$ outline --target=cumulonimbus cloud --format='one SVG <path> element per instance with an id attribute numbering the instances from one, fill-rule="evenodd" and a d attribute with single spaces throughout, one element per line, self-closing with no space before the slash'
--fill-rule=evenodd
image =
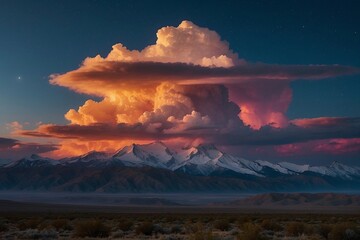
<path id="1" fill-rule="evenodd" d="M 99 101 L 90 99 L 77 109 L 70 109 L 64 116 L 71 124 L 61 126 L 52 124 L 44 125 L 33 131 L 22 131 L 23 135 L 99 141 L 124 141 L 131 140 L 147 141 L 152 139 L 169 140 L 176 138 L 193 139 L 203 139 L 200 141 L 212 141 L 225 145 L 248 144 L 286 144 L 317 139 L 359 137 L 357 132 L 353 133 L 353 125 L 337 121 L 334 128 L 306 124 L 304 120 L 289 121 L 285 115 L 292 98 L 292 91 L 289 85 L 291 81 L 299 79 L 322 79 L 351 74 L 359 73 L 359 68 L 337 65 L 282 65 L 259 63 L 250 63 L 240 58 L 216 32 L 196 25 L 189 21 L 183 21 L 178 27 L 162 27 L 157 33 L 157 40 L 155 44 L 146 47 L 142 50 L 130 50 L 121 44 L 114 45 L 110 53 L 105 57 L 98 56 L 86 59 L 78 69 L 62 74 L 53 74 L 50 79 L 51 84 L 65 87 L 77 92 L 103 98 Z"/>
<path id="2" fill-rule="evenodd" d="M 121 44 L 114 45 L 112 51 L 104 58 L 100 56 L 85 59 L 80 68 L 63 74 L 52 75 L 50 82 L 56 85 L 66 87 L 80 93 L 103 97 L 103 101 L 97 102 L 90 100 L 77 110 L 73 109 L 66 114 L 66 118 L 74 124 L 113 123 L 137 123 L 143 112 L 157 111 L 154 101 L 154 96 L 158 98 L 157 87 L 165 81 L 175 85 L 224 84 L 230 89 L 231 98 L 242 110 L 239 116 L 245 124 L 258 128 L 267 124 L 273 124 L 273 126 L 286 126 L 287 120 L 285 114 L 291 99 L 291 90 L 289 86 L 289 81 L 297 79 L 322 79 L 342 75 L 353 74 L 359 72 L 358 68 L 336 65 L 279 65 L 259 63 L 252 64 L 238 57 L 221 38 L 216 32 L 198 26 L 189 21 L 184 21 L 177 27 L 165 27 L 158 30 L 156 44 L 147 47 L 140 51 L 136 50 L 129 50 Z M 195 109 L 190 109 L 183 115 L 177 117 L 178 121 Z M 97 109 L 92 112 L 88 109 Z"/>
<path id="3" fill-rule="evenodd" d="M 103 61 L 89 66 L 85 65 L 74 71 L 69 72 L 63 75 L 53 75 L 50 81 L 54 84 L 66 87 L 78 92 L 98 96 L 105 97 L 105 101 L 99 102 L 97 106 L 103 105 L 106 112 L 109 99 L 118 99 L 117 103 L 126 102 L 121 108 L 128 112 L 128 106 L 135 111 L 145 111 L 144 107 L 150 107 L 156 86 L 166 81 L 175 84 L 193 85 L 204 84 L 226 84 L 231 92 L 231 97 L 243 110 L 240 117 L 244 122 L 257 128 L 270 123 L 280 126 L 286 125 L 285 113 L 291 101 L 291 91 L 288 81 L 296 79 L 319 79 L 357 73 L 359 69 L 351 67 L 335 65 L 315 65 L 311 66 L 305 65 L 294 65 L 246 64 L 238 65 L 226 68 L 222 67 L 206 67 L 198 65 L 181 63 Z M 67 118 L 71 121 L 71 114 Z M 87 102 L 84 106 L 91 103 Z"/>

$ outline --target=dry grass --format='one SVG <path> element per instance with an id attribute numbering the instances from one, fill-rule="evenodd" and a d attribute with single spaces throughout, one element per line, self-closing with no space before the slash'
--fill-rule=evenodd
<path id="1" fill-rule="evenodd" d="M 230 227 L 229 219 L 222 219 L 215 221 L 214 226 L 214 228 L 215 228 L 222 231 L 227 231 L 229 230 L 231 226 Z"/>
<path id="2" fill-rule="evenodd" d="M 79 237 L 89 237 L 104 238 L 109 236 L 111 231 L 109 227 L 104 224 L 99 220 L 87 220 L 85 221 L 81 221 L 76 224 L 75 229 L 74 236 Z"/>
<path id="3" fill-rule="evenodd" d="M 136 227 L 136 233 L 139 234 L 148 235 L 152 235 L 153 232 L 155 227 L 153 226 L 155 225 L 151 222 L 144 222 L 140 224 Z"/>
<path id="4" fill-rule="evenodd" d="M 286 235 L 289 236 L 299 236 L 305 233 L 305 224 L 302 222 L 290 222 L 286 225 L 285 229 Z"/>
<path id="5" fill-rule="evenodd" d="M 261 228 L 259 225 L 251 223 L 247 223 L 243 225 L 242 231 L 237 237 L 238 240 L 262 240 L 267 238 L 261 234 Z"/>
<path id="6" fill-rule="evenodd" d="M 328 238 L 326 239 L 333 240 L 360 240 L 360 231 L 359 226 L 357 226 L 351 223 L 341 223 L 339 224 L 333 225 L 332 229 L 331 230 L 328 234 Z"/>
<path id="7" fill-rule="evenodd" d="M 127 232 L 131 230 L 134 224 L 131 221 L 122 219 L 121 221 L 120 219 L 118 226 L 117 225 L 118 229 L 120 229 L 122 231 Z"/>
<path id="8" fill-rule="evenodd" d="M 273 239 L 278 240 L 282 239 L 295 240 L 360 240 L 360 215 L 329 215 L 295 214 L 207 214 L 203 213 L 183 214 L 133 214 L 89 213 L 25 214 L 3 214 L 0 219 L 0 239 L 60 239 L 83 238 L 140 239 L 188 240 L 192 239 L 235 240 L 254 240 Z"/>

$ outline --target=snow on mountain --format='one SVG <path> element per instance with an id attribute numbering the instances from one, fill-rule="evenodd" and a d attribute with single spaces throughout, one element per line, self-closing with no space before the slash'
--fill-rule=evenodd
<path id="1" fill-rule="evenodd" d="M 320 174 L 321 175 L 322 175 L 335 176 L 333 177 L 337 176 L 337 174 L 330 170 L 329 167 L 323 166 L 310 166 L 307 171 Z"/>
<path id="2" fill-rule="evenodd" d="M 238 158 L 228 154 L 222 152 L 222 156 L 217 160 L 217 165 L 226 169 L 234 171 L 238 173 L 257 176 L 262 177 L 263 175 L 258 173 L 261 171 L 262 167 L 258 163 L 241 158 Z"/>
<path id="3" fill-rule="evenodd" d="M 67 158 L 59 160 L 60 164 L 62 165 L 69 166 L 92 167 L 100 167 L 108 165 L 110 163 L 109 158 L 112 156 L 108 154 L 109 153 L 95 151 L 91 151 L 87 153 L 76 157 Z"/>
<path id="4" fill-rule="evenodd" d="M 190 172 L 194 174 L 207 175 L 216 170 L 219 167 L 216 165 L 218 158 L 222 157 L 222 153 L 219 151 L 213 146 L 200 146 L 196 148 L 192 148 L 190 152 L 187 156 L 183 158 L 183 162 L 177 167 L 175 168 L 185 172 Z"/>
<path id="5" fill-rule="evenodd" d="M 57 161 L 35 155 L 1 166 L 0 167 L 34 167 L 58 165 L 89 167 L 120 166 L 137 167 L 142 167 L 146 166 L 165 169 L 182 172 L 194 175 L 207 175 L 231 172 L 259 177 L 265 177 L 283 175 L 296 175 L 303 174 L 307 172 L 324 176 L 338 177 L 344 179 L 360 178 L 360 168 L 347 166 L 341 163 L 335 162 L 329 166 L 320 166 L 300 165 L 288 162 L 272 163 L 262 160 L 252 161 L 237 157 L 221 151 L 213 145 L 201 145 L 194 147 L 183 149 L 169 149 L 163 142 L 155 142 L 153 143 L 141 145 L 137 144 L 126 146 L 112 155 L 107 153 L 93 151 L 83 155 Z"/>
<path id="6" fill-rule="evenodd" d="M 162 168 L 171 169 L 175 161 L 169 149 L 163 143 L 159 142 L 156 142 L 148 144 L 142 145 L 134 144 L 125 147 L 112 156 L 113 160 L 114 159 L 120 160 L 125 166 L 137 167 L 135 166 L 149 166 L 158 168 Z"/>
<path id="7" fill-rule="evenodd" d="M 318 174 L 325 176 L 337 177 L 350 179 L 355 176 L 360 176 L 360 171 L 358 168 L 354 167 L 350 167 L 343 164 L 337 162 L 333 162 L 330 166 L 321 166 L 299 165 L 286 162 L 282 162 L 278 164 L 278 165 L 290 171 L 298 174 L 306 172 L 310 172 Z"/>
<path id="8" fill-rule="evenodd" d="M 278 163 L 279 166 L 290 171 L 294 173 L 302 173 L 309 170 L 310 166 L 311 165 L 298 165 L 293 163 L 285 162 L 282 162 Z"/>
<path id="9" fill-rule="evenodd" d="M 18 167 L 26 167 L 24 168 L 32 167 L 49 166 L 58 165 L 60 161 L 56 161 L 48 158 L 44 158 L 38 155 L 34 154 L 33 154 L 29 157 L 23 158 L 17 161 L 14 161 L 9 163 L 4 166 L 5 168 Z"/>
<path id="10" fill-rule="evenodd" d="M 62 160 L 67 163 L 70 163 L 81 162 L 85 163 L 97 160 L 104 160 L 102 161 L 108 160 L 109 156 L 110 155 L 104 152 L 103 152 L 92 151 L 85 154 L 81 155 L 77 157 L 74 157 L 67 159 Z"/>
<path id="11" fill-rule="evenodd" d="M 167 147 L 164 143 L 158 141 L 153 143 L 147 144 L 141 146 L 142 149 L 147 152 L 153 156 L 157 158 L 162 162 L 165 163 L 171 160 L 172 156 L 172 153 Z M 140 147 L 139 144 L 138 146 Z"/>
<path id="12" fill-rule="evenodd" d="M 257 163 L 243 159 L 237 158 L 231 155 L 224 153 L 219 150 L 213 145 L 201 145 L 197 147 L 193 147 L 189 149 L 184 149 L 182 153 L 177 155 L 182 157 L 181 158 L 180 164 L 175 168 L 176 170 L 189 173 L 203 175 L 208 175 L 216 171 L 229 170 L 243 174 L 253 175 L 258 176 L 262 176 L 253 170 L 261 168 Z"/>
<path id="13" fill-rule="evenodd" d="M 360 169 L 359 169 L 355 167 L 350 167 L 335 161 L 328 167 L 318 167 L 324 172 L 321 174 L 335 177 L 347 178 L 349 179 L 353 178 L 355 176 L 360 176 Z M 309 170 L 315 172 L 315 170 L 313 168 Z M 321 173 L 322 172 L 318 170 L 317 172 Z"/>
<path id="14" fill-rule="evenodd" d="M 259 160 L 254 161 L 259 164 L 259 165 L 263 167 L 267 167 L 277 172 L 284 174 L 293 174 L 293 171 L 289 171 L 289 169 L 285 168 L 278 164 L 274 164 L 267 161 Z"/>
<path id="15" fill-rule="evenodd" d="M 9 164 L 11 161 L 11 160 L 4 159 L 0 159 L 0 167 L 2 167 Z"/>

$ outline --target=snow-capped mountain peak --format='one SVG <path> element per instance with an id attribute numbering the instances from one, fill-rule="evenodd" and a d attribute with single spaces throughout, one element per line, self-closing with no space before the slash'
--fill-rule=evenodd
<path id="1" fill-rule="evenodd" d="M 49 158 L 44 158 L 38 155 L 34 154 L 31 155 L 31 156 L 23 158 L 17 161 L 13 161 L 5 165 L 4 167 L 8 168 L 13 167 L 34 167 L 47 166 L 51 166 L 59 164 L 59 162 L 55 160 L 53 160 Z"/>
<path id="2" fill-rule="evenodd" d="M 310 166 L 311 165 L 300 165 L 292 163 L 286 162 L 282 162 L 278 163 L 278 165 L 285 169 L 294 173 L 302 173 L 309 170 Z"/>
<path id="3" fill-rule="evenodd" d="M 154 142 L 147 144 L 133 144 L 122 148 L 111 157 L 107 158 L 110 163 L 116 161 L 126 166 L 135 167 L 149 166 L 151 167 L 168 169 L 174 171 L 178 171 L 198 175 L 209 175 L 218 172 L 231 171 L 236 173 L 260 177 L 265 177 L 269 175 L 294 175 L 303 174 L 307 172 L 334 177 L 349 178 L 356 176 L 360 176 L 360 169 L 354 167 L 350 167 L 337 162 L 335 162 L 329 166 L 319 166 L 301 165 L 287 162 L 273 163 L 261 160 L 253 161 L 237 157 L 221 151 L 215 146 L 211 144 L 194 147 L 179 149 L 171 149 L 161 142 Z M 96 154 L 94 152 L 88 154 L 86 157 Z M 82 159 L 86 158 L 82 155 Z"/>
<path id="4" fill-rule="evenodd" d="M 243 175 L 259 177 L 272 177 L 282 175 L 297 175 L 310 173 L 322 176 L 326 176 L 347 179 L 360 178 L 360 168 L 347 166 L 338 162 L 334 162 L 329 166 L 319 166 L 301 165 L 287 162 L 273 163 L 261 160 L 253 161 L 234 156 L 220 150 L 213 145 L 200 145 L 196 147 L 177 149 L 171 149 L 161 142 L 155 142 L 147 144 L 134 144 L 124 147 L 112 155 L 104 152 L 100 152 L 92 151 L 86 154 L 76 157 L 68 158 L 58 161 L 53 160 L 36 155 L 33 155 L 5 165 L 2 167 L 37 167 L 59 165 L 71 166 L 92 167 L 121 166 L 132 167 L 147 167 L 160 168 L 195 175 L 217 175 L 222 174 Z"/>
<path id="5" fill-rule="evenodd" d="M 319 174 L 325 176 L 337 177 L 350 179 L 355 176 L 360 176 L 360 171 L 358 168 L 354 167 L 347 166 L 338 162 L 334 161 L 330 166 L 319 166 L 301 165 L 293 164 L 295 163 L 283 162 L 279 163 L 278 165 L 287 170 L 289 174 L 301 174 L 307 172 L 309 172 Z"/>
<path id="6" fill-rule="evenodd" d="M 161 142 L 156 142 L 142 145 L 137 144 L 133 144 L 129 146 L 126 146 L 113 155 L 112 158 L 120 161 L 126 166 L 148 166 L 162 168 L 168 168 L 171 161 L 173 157 L 171 152 L 166 146 L 166 145 Z"/>

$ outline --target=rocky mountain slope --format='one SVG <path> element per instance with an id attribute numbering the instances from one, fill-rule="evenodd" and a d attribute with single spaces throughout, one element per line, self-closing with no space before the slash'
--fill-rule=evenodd
<path id="1" fill-rule="evenodd" d="M 150 144 L 142 145 L 132 144 L 121 149 L 114 154 L 109 154 L 101 152 L 91 152 L 77 157 L 55 160 L 34 155 L 0 166 L 0 189 L 5 190 L 71 191 L 126 192 L 180 192 L 185 191 L 189 192 L 200 191 L 215 192 L 238 191 L 254 192 L 269 191 L 333 190 L 346 190 L 360 188 L 360 168 L 348 166 L 335 162 L 329 166 L 319 166 L 301 165 L 285 162 L 276 164 L 261 160 L 257 161 L 252 161 L 237 157 L 221 151 L 212 145 L 201 145 L 197 147 L 182 149 L 171 149 L 161 142 L 155 142 Z"/>

